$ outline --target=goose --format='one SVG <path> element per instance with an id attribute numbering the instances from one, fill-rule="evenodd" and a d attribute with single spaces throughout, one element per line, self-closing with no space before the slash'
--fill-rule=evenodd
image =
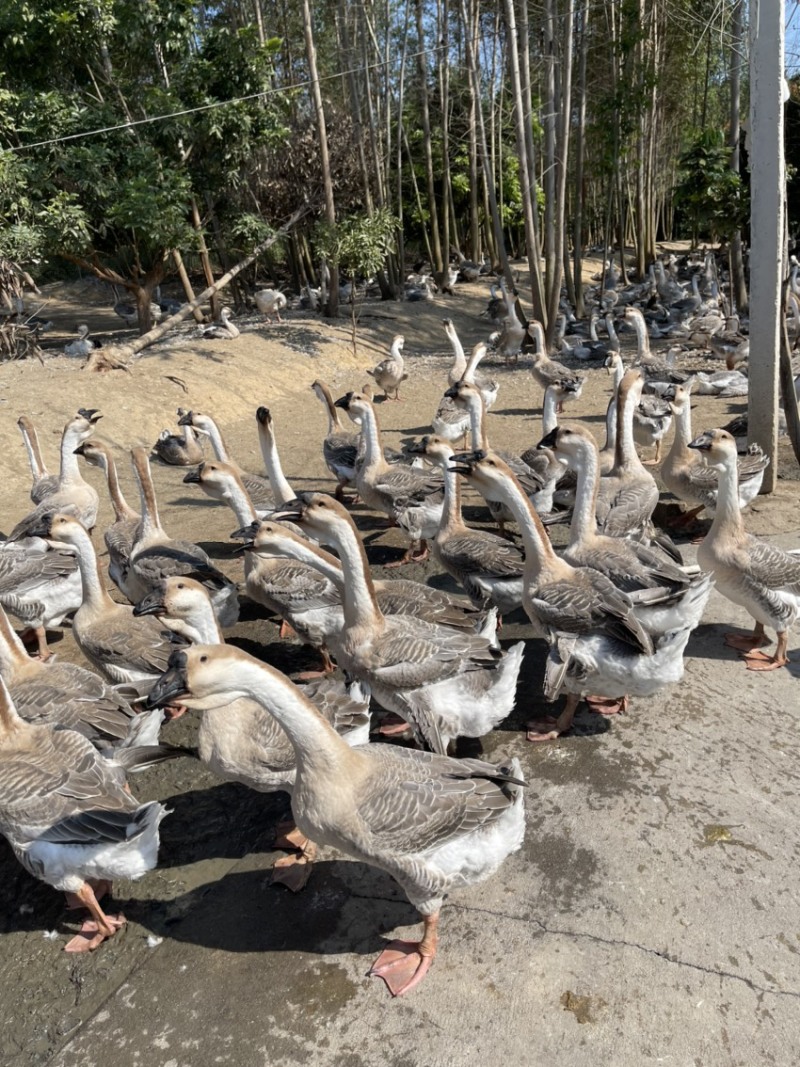
<path id="1" fill-rule="evenodd" d="M 450 295 L 454 295 L 454 289 L 459 277 L 459 270 L 451 265 L 447 263 L 441 271 L 433 271 L 432 276 L 437 290 Z"/>
<path id="2" fill-rule="evenodd" d="M 182 425 L 183 434 L 174 434 L 166 429 L 162 430 L 152 449 L 152 454 L 166 464 L 177 466 L 189 466 L 197 464 L 203 461 L 203 453 L 194 430 L 188 422 Z M 178 408 L 177 415 L 180 420 L 186 413 L 183 408 Z"/>
<path id="3" fill-rule="evenodd" d="M 432 301 L 434 297 L 432 286 L 432 281 L 429 276 L 413 275 L 409 275 L 404 284 L 404 299 L 410 302 L 423 302 Z"/>
<path id="4" fill-rule="evenodd" d="M 241 335 L 238 328 L 231 320 L 231 311 L 227 308 L 222 308 L 220 315 L 220 320 L 209 325 L 197 327 L 197 333 L 200 338 L 205 340 L 216 339 L 223 340 L 234 339 Z"/>
<path id="5" fill-rule="evenodd" d="M 718 481 L 716 508 L 710 531 L 698 549 L 698 563 L 702 569 L 713 574 L 717 588 L 729 600 L 745 608 L 755 621 L 753 635 L 726 634 L 726 644 L 742 651 L 748 670 L 769 671 L 780 668 L 789 662 L 787 653 L 789 630 L 800 614 L 800 556 L 783 550 L 768 542 L 755 537 L 746 531 L 741 517 L 738 457 L 734 438 L 724 430 L 714 429 L 705 432 L 690 442 L 689 447 L 700 452 L 708 466 L 716 472 Z M 776 651 L 771 655 L 759 650 L 766 643 L 765 625 L 777 631 Z"/>
<path id="6" fill-rule="evenodd" d="M 538 509 L 543 514 L 550 515 L 553 511 L 554 492 L 558 478 L 563 472 L 563 468 L 552 457 L 541 452 L 532 457 L 532 451 L 525 455 L 534 460 L 533 467 L 521 457 L 507 452 L 498 453 L 514 472 Z M 465 409 L 469 414 L 473 450 L 489 450 L 488 439 L 485 427 L 484 406 L 479 390 L 466 382 L 461 381 L 444 394 L 453 399 L 456 405 Z M 510 512 L 500 501 L 486 501 L 493 519 L 498 525 L 502 536 L 505 532 L 505 523 L 513 520 Z M 548 398 L 554 398 L 558 395 L 553 390 Z M 548 418 L 550 417 L 548 399 Z"/>
<path id="7" fill-rule="evenodd" d="M 90 535 L 73 515 L 57 514 L 43 519 L 39 535 L 73 546 L 77 553 L 84 598 L 73 619 L 73 632 L 82 654 L 114 684 L 131 684 L 137 689 L 145 689 L 165 668 L 171 649 L 172 635 L 153 619 L 133 617 L 131 606 L 114 603 L 103 584 L 94 547 Z"/>
<path id="8" fill-rule="evenodd" d="M 83 479 L 75 452 L 76 448 L 89 437 L 102 415 L 96 410 L 81 409 L 66 425 L 62 435 L 60 469 L 57 487 L 32 511 L 15 526 L 9 536 L 9 540 L 21 540 L 29 536 L 29 529 L 40 524 L 43 518 L 56 512 L 72 513 L 90 530 L 95 525 L 99 503 L 99 496 L 95 489 Z"/>
<path id="9" fill-rule="evenodd" d="M 57 627 L 67 615 L 77 610 L 81 602 L 81 584 L 76 557 L 64 546 L 35 546 L 7 542 L 0 550 L 0 606 L 27 625 L 22 638 L 36 639 L 38 656 L 43 660 L 49 659 L 51 654 L 47 644 L 47 629 Z M 47 536 L 33 533 L 38 528 L 34 525 L 27 528 L 27 536 Z"/>
<path id="10" fill-rule="evenodd" d="M 441 516 L 443 501 L 442 481 L 437 472 L 423 471 L 401 464 L 390 464 L 386 462 L 381 446 L 379 423 L 372 404 L 364 394 L 350 392 L 334 403 L 346 411 L 351 419 L 360 421 L 365 450 L 363 464 L 358 468 L 356 482 L 359 495 L 365 504 L 385 513 L 400 525 L 411 539 L 412 543 L 401 560 L 388 565 L 394 566 L 423 561 L 428 555 L 426 541 L 435 535 Z"/>
<path id="11" fill-rule="evenodd" d="M 476 344 L 467 362 L 463 350 L 450 320 L 444 320 L 455 352 L 454 364 L 449 373 L 450 387 L 454 386 L 463 381 L 474 386 L 480 391 L 486 412 L 495 403 L 500 385 L 495 381 L 476 375 L 476 367 L 486 354 L 487 346 L 483 343 Z M 433 433 L 450 441 L 455 441 L 462 437 L 465 444 L 470 428 L 470 420 L 468 411 L 456 405 L 453 399 L 444 394 L 432 422 Z"/>
<path id="12" fill-rule="evenodd" d="M 276 508 L 295 498 L 296 494 L 288 482 L 283 471 L 277 446 L 274 428 L 274 421 L 270 410 L 262 405 L 257 408 L 256 413 L 257 430 L 262 458 L 272 492 Z"/>
<path id="13" fill-rule="evenodd" d="M 263 476 L 244 471 L 233 459 L 216 421 L 210 416 L 196 411 L 189 411 L 179 419 L 179 425 L 190 425 L 198 432 L 208 437 L 216 458 L 222 462 L 233 465 L 240 475 L 249 495 L 257 508 L 272 510 L 274 503 L 268 480 Z"/>
<path id="14" fill-rule="evenodd" d="M 29 657 L 4 612 L 0 607 L 0 673 L 5 681 L 20 715 L 28 722 L 48 724 L 77 731 L 90 740 L 103 755 L 112 756 L 116 747 L 139 745 L 157 746 L 162 716 L 148 713 L 137 714 L 117 690 L 93 672 L 79 665 L 67 662 L 45 662 Z"/>
<path id="15" fill-rule="evenodd" d="M 673 443 L 661 469 L 661 477 L 666 487 L 681 501 L 694 506 L 679 520 L 679 525 L 688 525 L 704 509 L 713 517 L 716 508 L 718 489 L 718 471 L 716 466 L 704 464 L 697 450 L 691 450 L 692 433 L 691 424 L 691 397 L 689 388 L 677 386 L 672 404 L 676 427 Z M 759 446 L 753 444 L 738 460 L 737 486 L 739 508 L 744 509 L 758 494 L 769 459 Z"/>
<path id="16" fill-rule="evenodd" d="M 628 307 L 625 311 L 625 321 L 632 325 L 637 338 L 637 354 L 634 364 L 641 372 L 647 383 L 648 391 L 671 389 L 674 384 L 680 384 L 688 378 L 688 374 L 678 371 L 675 366 L 675 357 L 678 349 L 670 349 L 664 357 L 651 353 L 647 330 L 643 314 L 638 308 Z"/>
<path id="17" fill-rule="evenodd" d="M 747 396 L 749 391 L 749 379 L 746 373 L 736 370 L 728 370 L 713 373 L 695 372 L 687 382 L 691 382 L 692 392 L 701 395 L 709 395 L 730 398 L 740 396 Z"/>
<path id="18" fill-rule="evenodd" d="M 531 374 L 544 391 L 548 385 L 556 383 L 569 383 L 572 387 L 570 395 L 573 400 L 580 397 L 585 379 L 585 375 L 576 374 L 560 362 L 550 359 L 547 354 L 544 331 L 540 323 L 532 321 L 529 327 L 536 341 L 536 348 L 533 354 L 533 360 L 530 368 Z"/>
<path id="19" fill-rule="evenodd" d="M 599 456 L 596 444 L 590 432 L 578 425 L 559 426 L 541 440 L 540 446 L 549 448 L 577 473 L 577 489 L 568 545 L 562 552 L 562 557 L 575 567 L 588 566 L 600 571 L 633 600 L 637 617 L 651 637 L 658 637 L 675 629 L 699 624 L 710 590 L 709 579 L 690 576 L 685 570 L 646 545 L 624 538 L 599 534 L 596 529 L 595 506 L 598 483 Z"/>
<path id="20" fill-rule="evenodd" d="M 389 745 L 369 745 L 351 748 L 329 726 L 299 688 L 274 669 L 231 647 L 197 646 L 176 656 L 150 699 L 154 702 L 181 699 L 194 706 L 213 707 L 240 695 L 255 699 L 279 721 L 294 747 L 297 768 L 292 800 L 292 814 L 302 833 L 315 842 L 337 848 L 353 858 L 384 869 L 394 877 L 423 918 L 424 932 L 420 942 L 393 941 L 375 962 L 369 974 L 382 977 L 395 997 L 408 992 L 424 978 L 437 951 L 439 914 L 446 891 L 484 880 L 497 870 L 507 855 L 520 848 L 524 834 L 523 778 L 519 762 L 515 758 L 500 766 L 477 760 L 457 760 Z"/>
<path id="21" fill-rule="evenodd" d="M 404 345 L 404 336 L 398 334 L 393 338 L 390 356 L 379 363 L 372 369 L 367 372 L 384 392 L 386 399 L 400 400 L 399 393 L 400 384 L 409 377 L 404 370 L 404 361 L 402 353 Z M 389 395 L 390 389 L 395 395 Z"/>
<path id="22" fill-rule="evenodd" d="M 132 465 L 140 490 L 142 518 L 131 550 L 130 563 L 131 571 L 143 584 L 146 589 L 152 588 L 159 580 L 174 574 L 194 576 L 207 587 L 223 627 L 234 625 L 239 617 L 239 604 L 236 585 L 214 566 L 206 553 L 194 543 L 169 537 L 161 524 L 146 448 L 139 447 L 132 450 Z"/>
<path id="23" fill-rule="evenodd" d="M 64 349 L 64 354 L 69 357 L 78 358 L 85 358 L 92 354 L 95 348 L 100 347 L 98 343 L 91 339 L 89 325 L 82 324 L 77 327 L 77 332 L 78 336 L 76 340 L 67 344 Z"/>
<path id="24" fill-rule="evenodd" d="M 621 381 L 617 395 L 617 427 L 614 465 L 610 472 L 600 479 L 597 503 L 597 519 L 601 532 L 613 536 L 633 536 L 639 538 L 649 530 L 651 518 L 659 499 L 659 491 L 654 479 L 642 464 L 635 449 L 633 434 L 633 416 L 641 398 L 643 381 L 637 369 L 626 371 Z"/>
<path id="25" fill-rule="evenodd" d="M 444 471 L 444 505 L 440 527 L 432 543 L 434 557 L 441 567 L 462 586 L 475 607 L 483 609 L 490 604 L 497 608 L 499 618 L 518 608 L 522 602 L 522 579 L 524 557 L 517 547 L 504 538 L 483 530 L 471 529 L 464 524 L 461 511 L 460 481 L 450 466 L 455 455 L 449 441 L 430 435 L 409 446 L 410 450 L 424 456 Z"/>
<path id="26" fill-rule="evenodd" d="M 501 497 L 512 511 L 521 530 L 525 554 L 523 605 L 537 633 L 546 636 L 549 646 L 545 678 L 545 696 L 553 701 L 563 688 L 569 694 L 563 711 L 556 717 L 530 723 L 527 736 L 529 741 L 550 741 L 570 728 L 582 694 L 602 694 L 606 714 L 625 709 L 628 696 L 649 696 L 670 682 L 679 681 L 683 673 L 683 653 L 692 629 L 688 626 L 653 640 L 637 619 L 632 601 L 603 574 L 591 567 L 575 567 L 556 555 L 537 514 L 507 466 L 491 453 L 477 452 L 456 456 L 455 469 L 480 489 L 482 495 Z"/>
<path id="27" fill-rule="evenodd" d="M 136 305 L 117 299 L 117 292 L 114 288 L 115 302 L 113 308 L 114 312 L 130 327 L 136 327 L 139 323 L 139 313 Z M 153 324 L 157 324 L 160 320 L 162 316 L 162 310 L 158 302 L 150 302 L 150 314 Z"/>
<path id="28" fill-rule="evenodd" d="M 241 783 L 259 792 L 292 791 L 296 772 L 294 750 L 283 728 L 258 702 L 248 697 L 239 697 L 226 704 L 204 710 L 198 733 L 198 751 L 201 761 L 222 779 Z M 156 616 L 170 629 L 193 644 L 223 646 L 225 642 L 208 595 L 203 586 L 187 577 L 172 577 L 165 580 L 134 608 L 136 616 Z M 302 693 L 315 704 L 316 709 L 350 746 L 369 743 L 369 694 L 356 684 L 346 689 L 340 681 L 327 678 L 303 687 Z M 288 828 L 275 846 L 297 849 L 300 854 L 278 860 L 273 869 L 273 880 L 297 891 L 306 884 L 314 854 L 313 845 L 295 828 Z"/>
<path id="29" fill-rule="evenodd" d="M 349 514 L 338 502 L 322 494 L 306 494 L 275 515 L 275 519 L 287 517 L 318 538 L 335 547 L 343 568 L 344 629 L 332 645 L 340 667 L 365 683 L 382 706 L 406 719 L 420 739 L 443 755 L 449 742 L 459 736 L 482 737 L 512 711 L 524 645 L 520 642 L 503 655 L 485 638 L 406 616 L 386 616 L 379 607 L 364 548 Z"/>
<path id="30" fill-rule="evenodd" d="M 287 307 L 287 297 L 281 292 L 274 289 L 266 289 L 255 293 L 253 298 L 258 311 L 262 313 L 265 317 L 267 322 L 271 324 L 273 314 L 277 317 L 278 322 L 282 322 L 280 311 Z"/>
<path id="31" fill-rule="evenodd" d="M 18 714 L 5 683 L 0 677 L 0 832 L 6 838 L 16 857 L 28 873 L 56 889 L 73 894 L 92 916 L 65 948 L 68 952 L 92 951 L 124 925 L 124 917 L 105 914 L 98 901 L 116 878 L 138 879 L 156 865 L 159 842 L 159 825 L 168 810 L 156 800 L 141 805 L 126 788 L 122 768 L 100 756 L 89 740 L 76 731 L 28 723 Z"/>
<path id="32" fill-rule="evenodd" d="M 644 447 L 655 446 L 655 451 L 652 459 L 644 462 L 644 466 L 657 465 L 661 462 L 662 441 L 672 425 L 672 411 L 668 401 L 660 397 L 652 395 L 643 395 L 633 414 L 633 434 L 635 442 Z"/>
<path id="33" fill-rule="evenodd" d="M 179 313 L 182 309 L 184 305 L 181 301 L 166 297 L 162 297 L 161 288 L 159 284 L 154 290 L 154 301 L 158 306 L 163 315 L 172 316 Z"/>
<path id="34" fill-rule="evenodd" d="M 482 273 L 482 267 L 465 257 L 459 250 L 454 250 L 459 262 L 458 274 L 461 280 L 467 283 L 472 283 L 478 281 Z"/>
<path id="35" fill-rule="evenodd" d="M 82 456 L 88 463 L 101 469 L 106 476 L 109 494 L 116 519 L 104 532 L 104 539 L 109 555 L 108 575 L 129 601 L 134 602 L 144 589 L 136 576 L 131 574 L 130 555 L 141 517 L 127 502 L 123 496 L 113 455 L 107 445 L 97 439 L 87 439 L 76 450 L 76 454 Z"/>
<path id="36" fill-rule="evenodd" d="M 30 493 L 30 497 L 33 503 L 37 505 L 58 488 L 59 482 L 59 477 L 49 472 L 42 458 L 38 437 L 33 421 L 27 416 L 23 415 L 18 418 L 17 424 L 21 432 L 28 456 L 33 482 Z"/>
<path id="37" fill-rule="evenodd" d="M 345 488 L 354 484 L 356 476 L 356 462 L 359 444 L 359 434 L 347 432 L 341 422 L 339 411 L 335 406 L 333 396 L 327 384 L 319 380 L 312 383 L 312 389 L 325 406 L 328 414 L 328 432 L 323 441 L 323 456 L 327 467 L 337 481 L 335 499 L 343 501 Z"/>

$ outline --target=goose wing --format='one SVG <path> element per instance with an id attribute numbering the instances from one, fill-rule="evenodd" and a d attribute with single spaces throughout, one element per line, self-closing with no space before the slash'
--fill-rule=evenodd
<path id="1" fill-rule="evenodd" d="M 524 568 L 524 557 L 518 548 L 506 539 L 494 534 L 475 531 L 468 534 L 459 534 L 448 538 L 445 549 L 449 564 L 455 569 L 465 574 L 477 573 L 490 575 L 494 577 L 510 578 L 522 576 Z"/>
<path id="2" fill-rule="evenodd" d="M 550 631 L 582 635 L 603 632 L 646 654 L 653 652 L 652 641 L 636 618 L 630 599 L 613 585 L 604 575 L 586 568 L 578 571 L 573 580 L 560 580 L 541 586 L 530 598 L 531 610 Z"/>
<path id="3" fill-rule="evenodd" d="M 124 739 L 128 733 L 135 714 L 126 701 L 107 683 L 94 673 L 77 665 L 66 663 L 55 663 L 47 665 L 33 677 L 11 686 L 11 694 L 20 716 L 30 723 L 51 725 L 75 730 L 90 740 L 114 741 Z"/>
<path id="4" fill-rule="evenodd" d="M 605 479 L 600 480 L 601 489 L 597 502 L 597 518 L 601 531 L 610 536 L 624 536 L 630 532 L 641 528 L 650 518 L 658 502 L 659 493 L 655 482 L 636 481 L 614 485 L 610 481 L 611 492 L 603 492 Z"/>
<path id="5" fill-rule="evenodd" d="M 106 667 L 137 671 L 158 676 L 167 669 L 169 658 L 176 646 L 185 645 L 186 641 L 164 627 L 152 616 L 134 616 L 130 610 L 122 617 L 114 619 L 93 630 L 88 636 L 94 658 Z"/>
<path id="6" fill-rule="evenodd" d="M 413 626 L 406 625 L 401 616 L 386 619 L 387 625 L 381 635 L 374 638 L 373 647 L 379 666 L 374 669 L 375 678 L 388 686 L 406 689 L 413 689 L 438 682 L 465 672 L 495 667 L 501 654 L 481 639 L 460 631 L 425 625 L 421 620 L 415 620 Z"/>

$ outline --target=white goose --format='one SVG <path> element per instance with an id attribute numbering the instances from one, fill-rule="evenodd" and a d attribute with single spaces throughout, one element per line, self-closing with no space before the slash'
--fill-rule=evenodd
<path id="1" fill-rule="evenodd" d="M 398 334 L 393 339 L 389 357 L 379 363 L 372 369 L 367 371 L 367 374 L 374 378 L 376 383 L 384 392 L 385 398 L 400 401 L 399 388 L 403 381 L 407 379 L 408 375 L 404 370 L 404 361 L 402 353 L 404 345 L 404 336 Z M 389 395 L 390 391 L 394 393 L 393 397 Z"/>
<path id="2" fill-rule="evenodd" d="M 299 829 L 312 840 L 339 849 L 354 858 L 387 871 L 395 878 L 424 919 L 424 935 L 420 942 L 391 942 L 369 973 L 382 977 L 394 995 L 406 993 L 421 981 L 436 955 L 438 918 L 446 891 L 485 879 L 522 843 L 524 832 L 523 780 L 517 759 L 501 767 L 478 760 L 456 760 L 388 745 L 372 745 L 351 749 L 328 725 L 307 698 L 280 673 L 233 648 L 200 645 L 172 658 L 171 667 L 154 691 L 152 700 L 185 699 L 191 706 L 212 707 L 239 695 L 258 700 L 281 724 L 295 749 L 297 769 L 291 807 Z"/>
<path id="3" fill-rule="evenodd" d="M 77 560 L 72 552 L 62 547 L 46 545 L 43 549 L 6 542 L 0 550 L 0 606 L 27 625 L 23 638 L 36 638 L 38 655 L 45 661 L 51 656 L 47 643 L 47 629 L 57 627 L 66 616 L 77 610 L 81 602 L 81 583 Z M 34 534 L 40 527 L 28 526 L 28 535 L 47 537 L 46 533 Z M 46 516 L 41 522 L 46 526 Z"/>
<path id="4" fill-rule="evenodd" d="M 31 501 L 37 505 L 58 488 L 59 484 L 59 477 L 49 472 L 43 460 L 41 452 L 37 433 L 33 421 L 27 416 L 23 415 L 18 418 L 17 424 L 22 434 L 28 456 L 33 482 L 30 493 Z"/>
<path id="5" fill-rule="evenodd" d="M 380 609 L 361 540 L 348 513 L 338 502 L 321 494 L 307 494 L 274 517 L 288 517 L 320 539 L 335 546 L 344 570 L 344 630 L 333 643 L 338 665 L 366 683 L 382 706 L 402 716 L 435 752 L 445 753 L 448 742 L 459 736 L 483 736 L 509 714 L 514 704 L 516 685 L 524 647 L 520 641 L 503 656 L 485 639 L 405 616 L 386 616 Z"/>
<path id="6" fill-rule="evenodd" d="M 165 806 L 154 801 L 141 805 L 126 789 L 121 767 L 104 759 L 86 738 L 73 730 L 26 723 L 18 714 L 4 682 L 0 678 L 0 832 L 6 838 L 20 863 L 31 875 L 61 891 L 75 894 L 91 915 L 79 934 L 64 947 L 70 952 L 92 951 L 124 925 L 125 917 L 106 915 L 96 898 L 109 890 L 112 879 L 138 879 L 156 865 L 159 840 L 159 824 L 167 813 Z"/>
<path id="7" fill-rule="evenodd" d="M 745 608 L 755 621 L 753 635 L 727 634 L 725 640 L 727 644 L 743 652 L 749 670 L 770 671 L 789 663 L 787 652 L 789 630 L 800 614 L 800 556 L 785 551 L 748 533 L 742 521 L 738 480 L 738 459 L 735 441 L 725 430 L 715 429 L 705 432 L 689 443 L 689 447 L 700 452 L 709 467 L 716 471 L 718 479 L 716 507 L 711 529 L 698 549 L 698 562 L 704 570 L 713 573 L 717 587 L 724 596 Z M 777 632 L 777 645 L 773 655 L 759 651 L 759 646 L 769 643 L 764 631 L 766 625 Z"/>
<path id="8" fill-rule="evenodd" d="M 226 307 L 221 310 L 219 322 L 212 323 L 205 326 L 197 326 L 197 334 L 204 340 L 217 339 L 221 340 L 234 339 L 241 335 L 238 328 L 231 320 L 231 311 Z"/>
<path id="9" fill-rule="evenodd" d="M 233 459 L 217 423 L 211 416 L 197 411 L 189 411 L 179 419 L 179 425 L 183 426 L 187 424 L 208 437 L 216 458 L 235 467 L 256 507 L 260 509 L 273 510 L 274 504 L 268 480 L 264 476 L 244 471 Z"/>
<path id="10" fill-rule="evenodd" d="M 255 293 L 253 298 L 258 311 L 262 313 L 265 317 L 267 322 L 271 324 L 273 315 L 275 315 L 279 324 L 283 321 L 280 315 L 281 310 L 287 308 L 287 299 L 285 295 L 278 290 L 272 289 L 265 289 Z"/>

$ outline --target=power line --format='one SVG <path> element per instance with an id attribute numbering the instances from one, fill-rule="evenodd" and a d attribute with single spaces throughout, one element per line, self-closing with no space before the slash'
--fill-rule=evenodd
<path id="1" fill-rule="evenodd" d="M 160 115 L 145 117 L 88 131 L 63 135 L 58 137 L 28 144 L 0 148 L 0 151 L 17 152 L 76 140 L 116 131 L 131 129 L 135 127 L 211 110 L 239 103 L 263 98 L 307 87 L 312 84 L 311 78 L 299 82 L 221 101 L 211 103 Z M 387 65 L 389 60 L 381 60 L 370 64 L 360 66 L 323 77 L 320 81 L 336 80 L 354 74 L 363 73 Z M 411 54 L 408 58 L 412 59 L 425 55 L 435 54 L 445 49 L 446 45 L 442 44 Z"/>

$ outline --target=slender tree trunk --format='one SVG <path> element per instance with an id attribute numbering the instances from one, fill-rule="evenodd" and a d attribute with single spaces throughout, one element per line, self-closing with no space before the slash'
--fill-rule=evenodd
<path id="1" fill-rule="evenodd" d="M 418 50 L 417 63 L 419 83 L 419 96 L 423 134 L 425 167 L 427 187 L 428 207 L 430 218 L 430 240 L 433 257 L 432 265 L 435 272 L 441 272 L 444 267 L 440 237 L 438 213 L 436 202 L 434 169 L 432 149 L 428 83 L 428 66 L 425 51 L 425 42 L 422 0 L 415 0 L 416 23 L 418 40 Z"/>
<path id="2" fill-rule="evenodd" d="M 740 93 L 743 38 L 743 0 L 735 0 L 733 10 L 733 20 L 731 32 L 730 83 L 730 121 L 729 144 L 731 151 L 730 168 L 736 175 L 740 173 Z M 743 262 L 741 230 L 735 230 L 731 240 L 731 293 L 737 314 L 746 313 L 748 309 L 748 295 Z"/>
<path id="3" fill-rule="evenodd" d="M 562 272 L 565 254 L 566 220 L 566 188 L 571 118 L 571 106 L 573 35 L 573 0 L 566 0 L 566 7 L 562 17 L 560 39 L 561 56 L 559 86 L 555 97 L 559 119 L 554 155 L 555 173 L 554 193 L 555 197 L 553 250 L 555 259 L 552 278 L 548 278 L 548 297 L 546 337 L 548 346 L 553 344 L 557 323 L 561 290 Z M 549 0 L 554 9 L 556 0 Z"/>
<path id="4" fill-rule="evenodd" d="M 312 18 L 309 0 L 303 0 L 303 19 L 306 54 L 311 84 L 311 90 L 317 122 L 325 202 L 325 217 L 328 224 L 332 226 L 336 225 L 336 212 L 328 146 L 326 123 L 318 72 Z M 330 275 L 330 284 L 325 312 L 328 317 L 334 318 L 338 316 L 339 290 L 339 274 L 337 265 L 329 265 Z"/>
<path id="5" fill-rule="evenodd" d="M 574 200 L 573 243 L 573 272 L 575 292 L 575 313 L 578 318 L 584 318 L 585 312 L 582 277 L 583 243 L 584 182 L 584 156 L 587 100 L 586 81 L 589 34 L 589 0 L 581 0 L 580 19 L 580 43 L 578 85 L 578 112 L 576 134 Z"/>
<path id="6" fill-rule="evenodd" d="M 172 254 L 178 274 L 182 284 L 187 301 L 192 304 L 195 300 L 195 296 L 193 288 L 181 254 L 179 250 L 175 249 Z M 202 323 L 204 319 L 202 311 L 198 306 L 193 310 L 193 316 L 198 324 Z"/>
<path id="7" fill-rule="evenodd" d="M 197 200 L 193 196 L 191 202 L 192 224 L 198 236 L 198 251 L 207 286 L 211 290 L 214 286 L 214 277 L 207 246 L 204 235 Z M 210 302 L 212 319 L 218 320 L 220 312 L 220 300 L 215 290 L 211 295 Z"/>

